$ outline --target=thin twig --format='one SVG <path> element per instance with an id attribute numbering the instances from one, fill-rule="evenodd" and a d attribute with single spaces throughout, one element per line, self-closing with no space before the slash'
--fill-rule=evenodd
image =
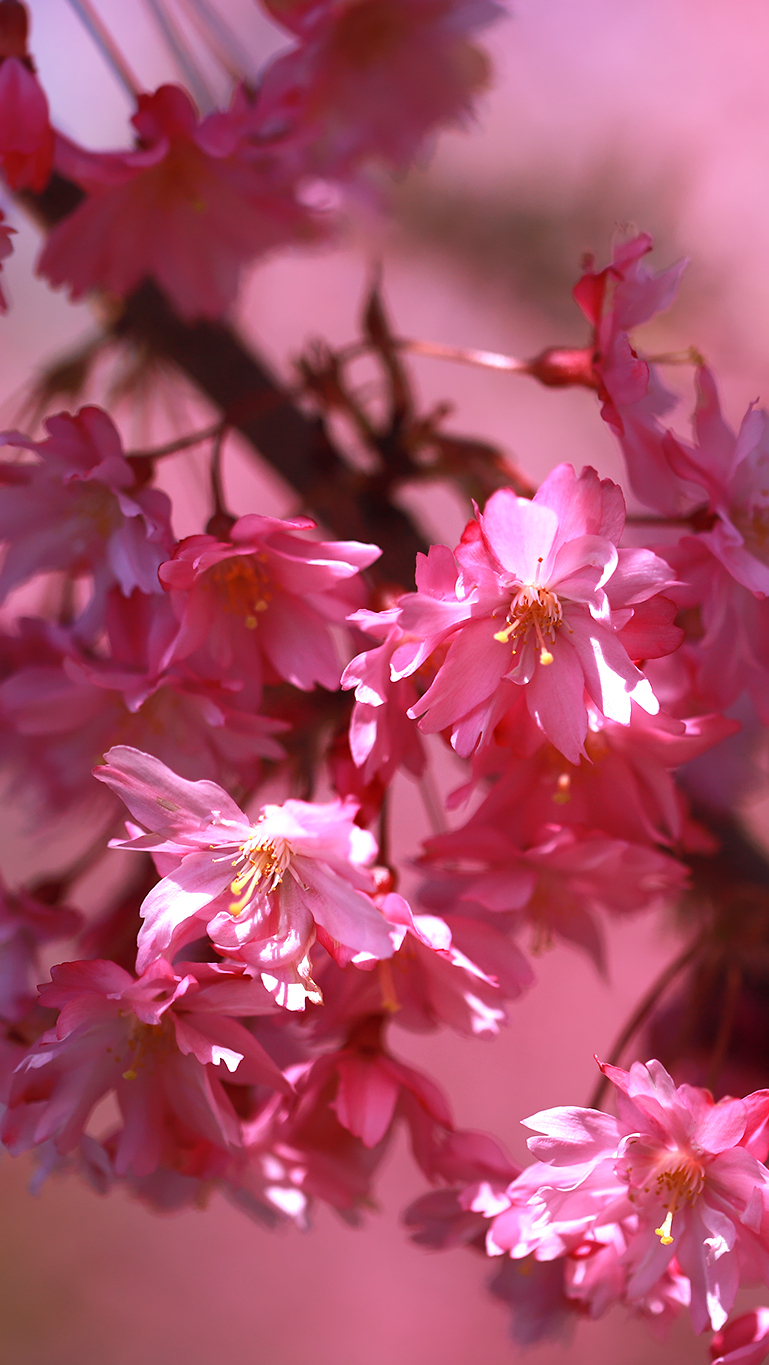
<path id="1" fill-rule="evenodd" d="M 639 1031 L 668 987 L 694 959 L 700 951 L 705 940 L 705 935 L 701 934 L 694 943 L 686 947 L 661 973 L 644 996 L 615 1041 L 607 1060 L 609 1065 L 617 1065 L 621 1059 L 626 1047 Z M 599 1109 L 610 1080 L 602 1074 L 588 1102 L 588 1108 Z"/>
<path id="2" fill-rule="evenodd" d="M 77 15 L 93 41 L 119 81 L 133 100 L 137 100 L 142 88 L 116 42 L 89 0 L 69 0 L 70 5 Z"/>
<path id="3" fill-rule="evenodd" d="M 393 342 L 395 348 L 414 354 L 461 363 L 483 368 L 506 372 L 527 372 L 529 366 L 528 362 L 508 355 L 480 350 L 455 347 L 427 341 L 395 338 Z"/>
<path id="4" fill-rule="evenodd" d="M 217 437 L 222 433 L 225 423 L 220 421 L 196 433 L 175 439 L 163 446 L 143 451 L 138 450 L 125 453 L 127 459 L 155 459 L 176 453 L 213 438 Z"/>

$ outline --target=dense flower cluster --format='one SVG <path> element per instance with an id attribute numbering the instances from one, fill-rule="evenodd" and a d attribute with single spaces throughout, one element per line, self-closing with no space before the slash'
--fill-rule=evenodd
<path id="1" fill-rule="evenodd" d="M 712 1050 L 716 1087 L 739 991 L 728 935 L 762 943 L 765 885 L 742 895 L 715 860 L 738 836 L 708 809 L 697 774 L 742 729 L 743 743 L 769 723 L 769 423 L 753 404 L 736 435 L 722 418 L 714 375 L 697 360 L 695 427 L 688 439 L 668 426 L 676 401 L 630 333 L 672 303 L 684 263 L 654 275 L 643 262 L 653 243 L 646 234 L 619 238 L 605 270 L 589 263 L 574 295 L 593 332 L 586 348 L 547 351 L 519 369 L 549 385 L 579 384 L 594 393 L 627 461 L 628 488 L 650 511 L 629 516 L 620 484 L 558 458 L 537 490 L 476 442 L 479 497 L 456 548 L 436 544 L 417 556 L 414 586 L 385 580 L 375 525 L 404 525 L 388 498 L 415 451 L 440 444 L 436 416 L 421 419 L 377 296 L 368 306 L 365 347 L 382 362 L 392 414 L 383 429 L 345 382 L 343 358 L 317 353 L 293 417 L 312 448 L 306 506 L 337 459 L 327 415 L 341 408 L 380 461 L 371 477 L 341 460 L 339 488 L 339 539 L 322 538 L 314 519 L 225 508 L 220 469 L 223 437 L 254 397 L 246 393 L 213 430 L 211 520 L 179 542 L 170 497 L 154 483 L 163 450 L 126 451 L 117 420 L 96 403 L 45 417 L 45 434 L 3 431 L 0 470 L 0 768 L 26 827 L 65 835 L 69 853 L 51 875 L 44 855 L 17 887 L 0 887 L 0 1138 L 10 1153 L 35 1152 L 40 1171 L 77 1170 L 103 1191 L 119 1181 L 156 1210 L 187 1207 L 215 1188 L 258 1220 L 307 1225 L 319 1200 L 355 1223 L 372 1204 L 375 1178 L 399 1123 L 430 1189 L 405 1215 L 415 1241 L 430 1247 L 474 1246 L 496 1260 L 492 1292 L 512 1306 L 514 1340 L 527 1345 L 619 1305 L 660 1325 L 688 1308 L 695 1331 L 711 1330 L 715 1365 L 758 1365 L 769 1353 L 769 1309 L 728 1320 L 741 1284 L 769 1284 L 769 1088 L 736 1099 L 672 1077 L 659 1061 L 601 1068 L 616 1090 L 616 1118 L 596 1108 L 553 1108 L 527 1119 L 535 1164 L 520 1172 L 489 1135 L 456 1128 L 448 1099 L 432 1079 L 400 1060 L 390 1024 L 420 1032 L 446 1027 L 473 1039 L 496 1036 L 536 977 L 529 958 L 563 939 L 606 971 L 605 933 L 616 917 L 686 902 L 699 934 L 683 965 L 704 945 L 732 983 Z M 211 328 L 236 298 L 241 269 L 267 250 L 328 235 L 318 181 L 371 196 L 384 167 L 403 171 L 440 126 L 466 122 L 489 71 L 473 35 L 499 15 L 495 0 L 264 0 L 293 44 L 203 116 L 180 85 L 137 94 L 133 148 L 95 153 L 55 131 L 27 46 L 27 13 L 17 0 L 0 0 L 0 168 L 8 186 L 48 213 L 42 191 L 68 181 L 69 209 L 50 222 L 38 272 L 76 297 L 97 291 L 121 320 L 137 299 L 190 341 L 231 335 Z M 420 789 L 434 826 L 416 861 L 421 878 L 410 900 L 400 894 L 393 803 L 404 777 Z M 433 775 L 440 745 L 465 775 L 441 805 Z M 88 877 L 112 889 L 86 908 L 78 895 Z M 292 397 L 276 388 L 264 410 L 269 425 Z M 0 214 L 0 260 L 9 254 L 12 229 Z M 119 883 L 113 849 L 131 851 Z"/>

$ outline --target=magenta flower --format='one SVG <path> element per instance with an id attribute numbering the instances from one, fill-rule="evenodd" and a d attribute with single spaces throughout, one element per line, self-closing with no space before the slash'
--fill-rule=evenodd
<path id="1" fill-rule="evenodd" d="M 376 883 L 367 868 L 377 854 L 374 837 L 354 824 L 355 807 L 337 800 L 324 805 L 292 800 L 264 807 L 253 824 L 221 788 L 211 782 L 187 782 L 148 754 L 119 745 L 107 753 L 108 764 L 93 773 L 121 796 L 133 816 L 152 832 L 115 846 L 152 850 L 163 857 L 163 867 L 175 864 L 144 900 L 136 969 L 143 972 L 159 954 L 171 955 L 206 932 L 221 952 L 246 964 L 287 1008 L 302 1009 L 306 998 L 321 999 L 311 976 L 309 951 L 317 936 L 328 950 L 346 962 L 352 952 L 379 959 L 393 955 L 390 929 L 371 897 Z"/>
<path id="2" fill-rule="evenodd" d="M 105 411 L 89 405 L 73 416 L 63 413 L 46 419 L 47 438 L 38 443 L 17 432 L 0 433 L 0 443 L 35 452 L 40 462 L 0 464 L 0 483 L 3 487 L 0 536 L 9 544 L 0 578 L 0 598 L 34 574 L 54 570 L 94 574 L 98 599 L 115 582 L 126 596 L 136 588 L 146 593 L 160 592 L 157 573 L 172 543 L 169 498 L 159 490 L 138 486 L 135 471 L 124 456 L 118 431 Z"/>
<path id="3" fill-rule="evenodd" d="M 769 1308 L 761 1306 L 735 1319 L 714 1336 L 710 1344 L 710 1351 L 714 1365 L 761 1365 L 769 1355 Z"/>
<path id="4" fill-rule="evenodd" d="M 203 647 L 218 674 L 248 678 L 252 687 L 260 684 L 266 669 L 270 682 L 280 677 L 307 691 L 317 683 L 334 690 L 339 686 L 340 665 L 329 625 L 342 622 L 361 598 L 359 572 L 382 554 L 378 547 L 354 542 L 317 542 L 295 533 L 314 528 L 315 523 L 304 517 L 285 520 L 249 514 L 239 519 L 232 528 L 229 543 L 221 543 L 211 536 L 193 536 L 183 541 L 160 571 L 161 581 L 171 594 L 181 630 L 172 653 L 182 659 Z"/>
<path id="5" fill-rule="evenodd" d="M 235 299 L 242 265 L 276 246 L 317 236 L 319 230 L 310 212 L 297 201 L 292 186 L 266 153 L 249 158 L 240 138 L 241 117 L 220 112 L 199 123 L 192 101 L 181 87 L 165 84 L 152 94 L 140 95 L 133 121 L 139 142 L 135 150 L 99 153 L 86 151 L 59 136 L 56 146 L 56 169 L 86 190 L 85 200 L 50 232 L 38 264 L 39 272 L 55 285 L 67 285 L 74 299 L 99 288 L 124 297 L 146 278 L 154 279 L 183 318 L 220 316 Z"/>
<path id="6" fill-rule="evenodd" d="M 732 1307 L 741 1278 L 769 1280 L 769 1172 L 751 1150 L 756 1148 L 769 1114 L 769 1091 L 714 1103 L 710 1092 L 686 1085 L 677 1088 L 659 1062 L 635 1063 L 629 1073 L 612 1066 L 603 1068 L 618 1090 L 618 1119 L 596 1111 L 564 1107 L 541 1112 L 524 1121 L 545 1136 L 531 1138 L 528 1145 L 540 1161 L 510 1186 L 511 1207 L 492 1224 L 489 1244 L 512 1255 L 561 1255 L 613 1224 L 621 1227 L 626 1246 L 622 1259 L 629 1272 L 625 1294 L 630 1303 L 646 1299 L 674 1262 L 691 1283 L 691 1315 L 696 1331 L 723 1326 Z"/>
<path id="7" fill-rule="evenodd" d="M 425 752 L 418 733 L 409 719 L 409 708 L 418 700 L 415 685 L 410 678 L 391 679 L 391 664 L 393 653 L 403 643 L 403 632 L 398 624 L 399 608 L 379 613 L 364 610 L 351 614 L 349 621 L 360 629 L 383 639 L 383 643 L 356 656 L 342 673 L 341 686 L 345 689 L 355 688 L 355 702 L 349 728 L 349 746 L 353 761 L 360 771 L 362 780 L 367 783 L 377 778 L 387 784 L 400 767 L 420 777 L 425 768 Z"/>
<path id="8" fill-rule="evenodd" d="M 296 142 L 303 151 L 308 171 L 336 176 L 353 170 L 361 160 L 375 157 L 403 169 L 438 124 L 465 122 L 471 113 L 473 98 L 488 82 L 486 57 L 468 44 L 467 37 L 504 13 L 495 0 L 322 0 L 321 4 L 288 3 L 284 0 L 267 0 L 267 8 L 299 37 L 299 46 L 274 62 L 266 71 L 258 111 L 263 122 L 282 130 L 289 144 Z"/>
<path id="9" fill-rule="evenodd" d="M 400 627 L 416 644 L 403 644 L 392 657 L 393 678 L 413 673 L 441 643 L 449 647 L 429 688 L 409 714 L 422 717 L 420 728 L 430 733 L 450 728 L 452 743 L 461 755 L 470 754 L 479 743 L 487 743 L 492 729 L 510 705 L 509 682 L 525 688 L 527 708 L 539 726 L 571 763 L 584 754 L 588 722 L 585 692 L 603 715 L 626 725 L 630 719 L 632 698 L 653 714 L 659 707 L 647 680 L 631 660 L 617 632 L 632 619 L 634 604 L 646 602 L 673 580 L 669 567 L 648 550 L 617 550 L 624 523 L 624 501 L 619 487 L 587 468 L 577 477 L 570 465 L 557 466 L 530 501 L 504 488 L 491 496 L 483 514 L 469 524 L 457 549 L 453 585 L 450 552 L 442 549 L 420 568 L 419 592 L 401 599 Z"/>
<path id="10" fill-rule="evenodd" d="M 52 1139 L 59 1154 L 75 1150 L 92 1110 L 104 1095 L 115 1094 L 123 1125 L 110 1140 L 117 1174 L 148 1175 L 164 1162 L 175 1167 L 184 1162 L 189 1148 L 199 1145 L 221 1153 L 242 1143 L 241 1124 L 220 1080 L 224 1074 L 229 1084 L 266 1086 L 286 1093 L 292 1089 L 280 1070 L 237 1016 L 253 1016 L 270 1012 L 273 1003 L 258 984 L 239 973 L 203 963 L 183 963 L 178 972 L 160 958 L 137 980 L 113 962 L 95 960 L 62 964 L 52 969 L 52 982 L 41 988 L 41 1004 L 61 1011 L 56 1026 L 42 1036 L 15 1070 L 1 1138 L 14 1154 Z"/>

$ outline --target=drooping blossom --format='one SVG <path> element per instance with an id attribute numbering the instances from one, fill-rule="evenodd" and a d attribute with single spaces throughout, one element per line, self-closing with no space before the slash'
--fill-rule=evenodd
<path id="1" fill-rule="evenodd" d="M 160 592 L 157 573 L 172 544 L 169 498 L 157 489 L 143 487 L 123 452 L 120 437 L 110 417 L 100 408 L 87 406 L 73 416 L 63 412 L 46 420 L 47 437 L 39 443 L 13 430 L 0 434 L 0 444 L 34 452 L 38 462 L 0 464 L 0 537 L 8 543 L 0 580 L 0 597 L 36 573 L 62 569 L 72 574 L 92 573 L 96 585 L 92 615 L 109 587 L 116 583 L 126 596 L 136 588 L 146 593 Z"/>
<path id="2" fill-rule="evenodd" d="M 645 1064 L 635 1063 L 629 1072 L 610 1066 L 602 1067 L 617 1089 L 618 1119 L 593 1110 L 564 1107 L 541 1112 L 524 1121 L 541 1135 L 528 1140 L 537 1162 L 508 1187 L 508 1209 L 492 1214 L 488 1243 L 491 1253 L 551 1259 L 617 1235 L 620 1239 L 624 1299 L 631 1304 L 647 1302 L 670 1272 L 685 1276 L 691 1287 L 690 1311 L 695 1331 L 723 1327 L 741 1283 L 769 1280 L 769 1248 L 766 1231 L 769 1208 L 769 1175 L 764 1167 L 769 1091 L 714 1103 L 709 1091 L 686 1085 L 677 1088 L 658 1061 Z"/>
<path id="3" fill-rule="evenodd" d="M 218 317 L 233 303 L 243 265 L 274 247 L 317 236 L 318 228 L 312 213 L 298 201 L 293 184 L 277 171 L 273 157 L 248 158 L 241 143 L 241 119 L 221 111 L 200 122 L 189 95 L 177 85 L 162 85 L 155 93 L 140 95 L 132 122 L 137 132 L 137 148 L 128 151 L 95 153 L 82 149 L 58 135 L 56 145 L 56 169 L 87 192 L 83 201 L 49 233 L 37 270 L 55 286 L 66 285 L 75 299 L 98 288 L 123 298 L 147 278 L 162 288 L 181 318 Z"/>
<path id="4" fill-rule="evenodd" d="M 674 778 L 674 769 L 699 757 L 739 730 L 739 722 L 715 713 L 680 719 L 661 711 L 652 717 L 634 702 L 628 726 L 608 720 L 590 705 L 588 731 L 585 742 L 586 756 L 573 765 L 545 738 L 518 703 L 496 726 L 494 743 L 473 758 L 473 783 L 462 786 L 448 801 L 455 809 L 481 779 L 496 779 L 482 807 L 486 815 L 504 821 L 506 833 L 522 847 L 537 843 L 540 830 L 553 824 L 579 826 L 584 830 L 599 831 L 611 838 L 641 844 L 680 845 L 689 834 L 684 797 Z"/>
<path id="5" fill-rule="evenodd" d="M 340 685 L 345 689 L 355 688 L 355 702 L 349 728 L 349 752 L 365 783 L 377 778 L 384 784 L 389 783 L 397 770 L 402 767 L 416 776 L 422 776 L 426 760 L 422 742 L 408 715 L 409 709 L 418 699 L 413 681 L 409 678 L 391 679 L 391 664 L 393 653 L 403 641 L 403 632 L 398 624 L 399 608 L 395 607 L 382 612 L 359 611 L 349 616 L 350 623 L 382 640 L 382 644 L 357 655 L 344 670 Z"/>
<path id="6" fill-rule="evenodd" d="M 616 239 L 611 264 L 597 273 L 591 264 L 575 287 L 573 295 L 594 330 L 591 363 L 602 404 L 602 416 L 617 437 L 626 460 L 631 488 L 644 503 L 667 515 L 675 515 L 688 504 L 687 487 L 672 470 L 661 449 L 662 428 L 659 421 L 677 402 L 660 380 L 657 369 L 636 352 L 628 333 L 672 305 L 687 263 L 685 259 L 656 274 L 649 270 L 642 259 L 654 248 L 652 236 L 643 232 L 628 240 Z"/>
<path id="7" fill-rule="evenodd" d="M 468 37 L 504 13 L 495 0 L 325 0 L 313 5 L 264 0 L 269 11 L 299 38 L 295 48 L 272 63 L 265 73 L 258 109 L 265 124 L 302 149 L 307 170 L 322 175 L 345 176 L 363 160 L 379 158 L 399 169 L 405 167 L 433 131 L 443 124 L 468 122 L 475 96 L 488 84 L 489 70 L 486 56 L 468 42 Z"/>
<path id="8" fill-rule="evenodd" d="M 339 686 L 340 665 L 330 626 L 342 623 L 361 597 L 360 571 L 380 556 L 379 547 L 353 542 L 317 542 L 297 533 L 316 527 L 309 518 L 280 519 L 249 514 L 234 523 L 227 543 L 210 536 L 192 536 L 179 544 L 173 558 L 160 567 L 160 580 L 170 593 L 181 626 L 172 653 L 181 660 L 202 649 L 216 675 L 248 679 L 251 686 L 282 678 L 307 691 L 317 683 L 334 690 Z"/>
<path id="9" fill-rule="evenodd" d="M 318 974 L 324 997 L 324 1008 L 314 1028 L 319 1036 L 337 1033 L 352 1018 L 385 1011 L 397 1019 L 400 1026 L 422 1032 L 443 1024 L 471 1037 L 495 1036 L 506 1019 L 504 1000 L 516 999 L 533 984 L 533 974 L 522 952 L 493 926 L 453 916 L 451 925 L 434 915 L 413 914 L 404 898 L 391 892 L 380 899 L 380 909 L 393 928 L 396 950 L 391 960 L 363 965 L 364 971 L 342 973 L 331 966 Z"/>
<path id="10" fill-rule="evenodd" d="M 680 580 L 672 594 L 681 607 L 700 616 L 687 649 L 696 663 L 697 684 L 704 700 L 725 708 L 746 688 L 765 724 L 768 718 L 767 683 L 769 676 L 769 562 L 769 493 L 766 486 L 769 469 L 769 430 L 766 412 L 751 405 L 736 436 L 722 417 L 714 376 L 702 366 L 697 379 L 698 398 L 694 417 L 695 445 L 667 431 L 660 447 L 672 470 L 701 493 L 701 501 L 691 519 L 693 534 L 684 534 L 677 544 L 664 549 Z"/>
<path id="11" fill-rule="evenodd" d="M 51 984 L 41 987 L 41 1003 L 60 1012 L 56 1026 L 43 1036 L 17 1068 L 11 1086 L 1 1140 L 15 1154 L 53 1139 L 56 1151 L 65 1155 L 76 1148 L 93 1108 L 104 1095 L 115 1094 L 123 1125 L 110 1138 L 116 1174 L 149 1175 L 161 1162 L 194 1172 L 195 1161 L 221 1166 L 230 1148 L 241 1145 L 240 1119 L 221 1082 L 290 1091 L 290 1084 L 239 1017 L 260 1015 L 274 1006 L 259 984 L 237 972 L 202 963 L 184 963 L 176 970 L 159 958 L 137 979 L 113 962 L 95 960 L 62 964 L 53 968 Z"/>
<path id="12" fill-rule="evenodd" d="M 627 725 L 633 698 L 653 715 L 659 707 L 647 681 L 627 653 L 619 632 L 632 621 L 635 604 L 644 604 L 672 580 L 670 568 L 648 550 L 617 550 L 626 515 L 620 488 L 587 468 L 578 477 L 570 465 L 560 465 L 549 475 L 532 500 L 515 497 L 511 490 L 501 489 L 490 497 L 484 512 L 470 522 L 454 555 L 439 546 L 418 567 L 418 592 L 401 599 L 400 625 L 407 640 L 392 655 L 392 677 L 409 676 L 426 663 L 438 646 L 448 646 L 430 686 L 410 712 L 428 733 L 450 728 L 452 745 L 465 756 L 487 740 L 512 702 L 510 683 L 524 688 L 528 710 L 542 730 L 571 763 L 583 755 L 588 726 L 585 692 L 602 715 Z"/>
<path id="13" fill-rule="evenodd" d="M 28 11 L 19 0 L 0 0 L 0 167 L 11 189 L 38 192 L 44 189 L 49 179 L 53 162 L 54 136 L 50 122 L 47 98 L 35 74 L 35 68 L 27 50 L 28 27 Z"/>
<path id="14" fill-rule="evenodd" d="M 742 1315 L 726 1325 L 722 1330 L 715 1334 L 710 1343 L 710 1353 L 715 1365 L 761 1365 L 769 1355 L 769 1308 L 762 1306 Z"/>
<path id="15" fill-rule="evenodd" d="M 536 952 L 560 938 L 584 948 L 601 969 L 604 965 L 603 934 L 596 910 L 620 914 L 640 910 L 666 896 L 674 895 L 687 884 L 687 869 L 683 864 L 652 846 L 607 837 L 600 832 L 553 823 L 540 827 L 528 846 L 517 842 L 514 830 L 516 804 L 495 804 L 493 793 L 466 825 L 426 840 L 421 862 L 429 875 L 419 894 L 424 904 L 452 920 L 452 912 L 499 916 L 499 922 L 517 935 L 528 924 Z"/>
<path id="16" fill-rule="evenodd" d="M 377 853 L 374 838 L 354 824 L 355 807 L 337 800 L 322 805 L 292 800 L 264 807 L 253 823 L 215 782 L 187 782 L 151 756 L 121 745 L 108 751 L 106 764 L 94 773 L 120 795 L 133 816 L 150 832 L 117 846 L 155 851 L 169 870 L 143 903 L 137 967 L 142 972 L 160 953 L 170 956 L 207 932 L 219 951 L 250 966 L 282 1005 L 302 1009 L 307 995 L 318 1000 L 308 954 L 316 937 L 343 964 L 359 953 L 378 959 L 392 956 L 393 945 L 388 925 L 370 896 L 376 885 L 368 868 Z"/>

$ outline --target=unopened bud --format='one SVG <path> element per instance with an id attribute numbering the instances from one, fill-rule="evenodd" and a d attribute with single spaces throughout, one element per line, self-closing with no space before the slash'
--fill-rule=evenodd
<path id="1" fill-rule="evenodd" d="M 575 385 L 597 389 L 598 383 L 594 368 L 594 352 L 592 347 L 584 348 L 548 348 L 526 363 L 526 372 L 544 384 L 551 387 L 565 387 Z"/>

